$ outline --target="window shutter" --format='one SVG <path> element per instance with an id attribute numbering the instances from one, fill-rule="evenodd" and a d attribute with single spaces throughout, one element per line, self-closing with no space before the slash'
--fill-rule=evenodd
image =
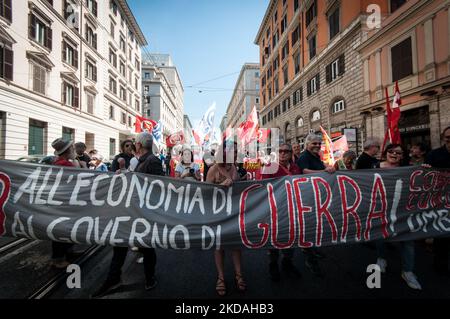
<path id="1" fill-rule="evenodd" d="M 52 29 L 50 27 L 46 27 L 45 29 L 46 37 L 46 45 L 45 45 L 48 49 L 52 50 Z"/>
<path id="2" fill-rule="evenodd" d="M 326 82 L 327 84 L 331 82 L 332 81 L 331 77 L 332 79 L 331 72 L 331 64 L 330 64 L 326 66 Z"/>
<path id="3" fill-rule="evenodd" d="M 36 18 L 33 14 L 29 14 L 29 37 L 33 39 L 35 38 L 36 30 Z"/>
<path id="4" fill-rule="evenodd" d="M 93 12 L 94 16 L 98 17 L 97 16 L 97 2 L 95 1 L 93 1 Z"/>
<path id="5" fill-rule="evenodd" d="M 86 60 L 85 65 L 85 77 L 88 78 L 88 63 Z"/>
<path id="6" fill-rule="evenodd" d="M 97 67 L 95 66 L 93 66 L 93 79 L 96 83 L 97 79 Z"/>
<path id="7" fill-rule="evenodd" d="M 74 87 L 73 103 L 73 107 L 74 107 L 78 108 L 79 106 L 79 89 L 78 87 Z"/>
<path id="8" fill-rule="evenodd" d="M 316 76 L 316 91 L 319 91 L 320 87 L 320 74 L 319 72 Z"/>
<path id="9" fill-rule="evenodd" d="M 12 0 L 3 0 L 3 5 L 4 15 L 5 19 L 6 19 L 10 22 L 12 22 Z"/>
<path id="10" fill-rule="evenodd" d="M 61 99 L 63 104 L 65 105 L 66 103 L 66 92 L 67 86 L 64 82 L 62 85 L 62 95 Z"/>
<path id="11" fill-rule="evenodd" d="M 97 48 L 97 34 L 93 34 L 93 46 L 96 50 Z"/>
<path id="12" fill-rule="evenodd" d="M 299 90 L 300 92 L 300 100 L 299 98 L 300 102 L 303 100 L 303 90 L 301 86 Z"/>
<path id="13" fill-rule="evenodd" d="M 345 57 L 343 53 L 339 58 L 338 65 L 339 71 L 339 75 L 341 75 L 345 73 Z"/>
<path id="14" fill-rule="evenodd" d="M 64 40 L 62 43 L 62 50 L 61 48 L 62 56 L 62 61 L 66 62 L 66 44 Z"/>
<path id="15" fill-rule="evenodd" d="M 12 81 L 13 79 L 13 51 L 6 47 L 4 49 L 4 77 L 7 79 Z"/>
<path id="16" fill-rule="evenodd" d="M 77 68 L 78 68 L 78 51 L 74 49 L 74 64 L 73 66 Z"/>
<path id="17" fill-rule="evenodd" d="M 310 96 L 311 94 L 311 81 L 308 81 L 307 84 L 307 96 Z"/>

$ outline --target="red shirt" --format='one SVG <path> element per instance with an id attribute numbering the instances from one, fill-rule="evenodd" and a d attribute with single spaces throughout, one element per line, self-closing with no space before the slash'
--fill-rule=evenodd
<path id="1" fill-rule="evenodd" d="M 71 162 L 63 158 L 57 158 L 55 162 L 54 161 L 53 165 L 62 166 L 70 167 L 74 167 L 74 164 Z"/>
<path id="2" fill-rule="evenodd" d="M 272 178 L 276 178 L 291 175 L 299 175 L 302 173 L 300 168 L 294 163 L 291 162 L 289 168 L 285 167 L 281 167 L 281 165 L 277 163 L 271 163 L 271 164 L 264 167 L 262 171 L 262 179 Z M 270 171 L 275 170 L 277 170 L 276 173 L 269 174 L 265 174 L 270 168 Z"/>

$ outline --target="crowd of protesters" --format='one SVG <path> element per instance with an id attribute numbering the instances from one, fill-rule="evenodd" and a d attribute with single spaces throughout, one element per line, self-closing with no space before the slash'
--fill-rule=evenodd
<path id="1" fill-rule="evenodd" d="M 328 166 L 320 158 L 322 136 L 312 133 L 306 137 L 305 148 L 302 152 L 299 143 L 290 144 L 284 143 L 278 147 L 277 160 L 265 164 L 261 169 L 261 179 L 284 177 L 284 176 L 325 172 L 331 174 L 341 170 L 380 169 L 395 169 L 402 166 L 415 165 L 437 168 L 450 168 L 450 126 L 442 131 L 443 146 L 430 151 L 424 143 L 411 144 L 408 154 L 400 144 L 389 144 L 382 151 L 380 141 L 374 137 L 366 139 L 363 146 L 363 151 L 359 157 L 354 151 L 349 150 L 332 166 Z M 247 180 L 247 173 L 242 163 L 238 163 L 237 146 L 235 142 L 223 144 L 218 151 L 214 150 L 205 154 L 203 158 L 203 177 L 199 163 L 194 162 L 194 151 L 188 146 L 183 146 L 178 154 L 153 152 L 153 139 L 150 133 L 145 132 L 138 134 L 135 140 L 124 140 L 120 146 L 121 152 L 114 157 L 109 172 L 120 173 L 135 172 L 160 176 L 166 175 L 192 182 L 203 181 L 228 187 L 238 181 Z M 86 153 L 86 145 L 80 142 L 75 144 L 59 138 L 52 143 L 56 157 L 54 165 L 102 171 L 108 171 L 104 158 L 96 149 Z M 121 285 L 121 270 L 128 252 L 128 247 L 113 247 L 113 254 L 107 279 L 94 296 L 101 296 Z M 410 288 L 421 290 L 421 285 L 414 271 L 415 259 L 415 241 L 402 241 L 400 245 L 402 268 L 401 276 Z M 433 238 L 434 268 L 440 274 L 449 276 L 448 257 L 450 242 L 448 238 Z M 158 285 L 155 275 L 156 251 L 152 248 L 132 248 L 141 253 L 145 276 L 145 287 L 148 291 Z M 319 277 L 323 276 L 319 261 L 327 257 L 318 248 L 304 248 L 300 250 L 305 255 L 305 264 L 312 274 Z M 63 268 L 69 264 L 68 258 L 73 252 L 73 244 L 53 242 L 52 264 L 56 267 Z M 217 272 L 216 291 L 219 296 L 224 296 L 227 292 L 224 275 L 225 249 L 215 250 L 214 258 Z M 234 267 L 235 281 L 238 290 L 245 291 L 247 286 L 243 273 L 241 249 L 232 249 L 231 254 Z M 280 250 L 271 249 L 267 252 L 269 256 L 268 269 L 271 280 L 279 281 L 281 277 L 279 264 Z M 300 277 L 301 273 L 293 263 L 294 249 L 282 249 L 281 270 Z M 386 270 L 388 263 L 386 257 L 384 240 L 375 241 L 377 264 L 383 274 Z M 177 155 L 180 159 L 176 166 L 172 167 L 173 155 Z"/>

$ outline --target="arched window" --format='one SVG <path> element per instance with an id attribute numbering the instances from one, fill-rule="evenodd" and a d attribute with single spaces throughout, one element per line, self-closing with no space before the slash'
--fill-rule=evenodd
<path id="1" fill-rule="evenodd" d="M 304 123 L 304 121 L 302 117 L 299 117 L 297 120 L 297 127 L 299 128 L 303 127 Z"/>
<path id="2" fill-rule="evenodd" d="M 345 110 L 345 103 L 343 99 L 341 99 L 336 101 L 335 101 L 332 106 L 332 114 L 335 114 L 341 112 Z"/>
<path id="3" fill-rule="evenodd" d="M 311 122 L 315 122 L 320 120 L 321 119 L 321 115 L 319 110 L 314 110 L 311 114 Z"/>

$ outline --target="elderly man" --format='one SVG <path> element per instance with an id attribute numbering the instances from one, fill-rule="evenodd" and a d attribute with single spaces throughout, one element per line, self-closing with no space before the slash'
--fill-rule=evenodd
<path id="1" fill-rule="evenodd" d="M 363 147 L 364 151 L 359 157 L 357 160 L 355 169 L 372 169 L 377 167 L 379 163 L 379 161 L 376 157 L 376 156 L 379 152 L 381 148 L 379 139 L 374 138 L 368 138 L 364 143 Z"/>
<path id="2" fill-rule="evenodd" d="M 306 138 L 305 143 L 306 149 L 300 156 L 297 162 L 297 166 L 301 169 L 304 174 L 308 174 L 322 172 L 333 173 L 336 171 L 334 167 L 325 165 L 320 158 L 320 153 L 322 141 L 322 137 L 311 132 Z M 315 276 L 321 277 L 322 273 L 317 260 L 319 258 L 324 258 L 324 255 L 315 248 L 310 248 L 302 250 L 306 258 L 305 264 Z"/>
<path id="3" fill-rule="evenodd" d="M 289 144 L 285 143 L 280 145 L 278 163 L 272 163 L 264 167 L 262 174 L 262 179 L 282 177 L 284 176 L 297 175 L 301 174 L 301 171 L 297 165 L 292 161 L 293 149 Z M 284 249 L 282 251 L 283 257 L 281 265 L 283 270 L 288 273 L 290 273 L 300 277 L 301 275 L 300 271 L 293 265 L 292 261 L 294 253 L 294 249 Z M 280 281 L 280 274 L 278 264 L 279 250 L 275 249 L 270 249 L 269 252 L 270 259 L 269 268 L 269 272 L 270 276 L 273 281 Z"/>
<path id="4" fill-rule="evenodd" d="M 152 175 L 163 176 L 164 174 L 160 159 L 152 153 L 153 139 L 152 135 L 146 131 L 137 135 L 135 144 L 136 146 L 136 152 L 139 157 L 139 162 L 135 170 L 135 172 Z M 92 297 L 100 297 L 117 288 L 121 285 L 121 269 L 125 261 L 129 247 L 114 247 L 114 252 L 108 276 L 104 284 Z M 144 259 L 145 285 L 145 289 L 148 290 L 152 289 L 158 284 L 155 277 L 156 253 L 154 248 L 140 248 L 139 251 L 143 253 Z"/>

